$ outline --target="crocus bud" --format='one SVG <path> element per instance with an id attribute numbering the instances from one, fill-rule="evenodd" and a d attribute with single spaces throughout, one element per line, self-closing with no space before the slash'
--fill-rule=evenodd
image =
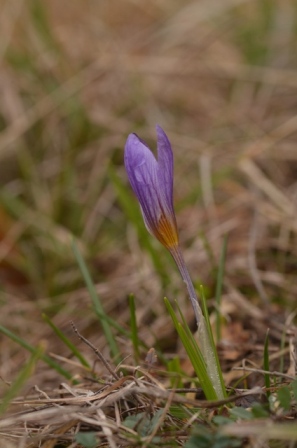
<path id="1" fill-rule="evenodd" d="M 178 245 L 178 237 L 176 221 L 173 205 L 173 156 L 170 143 L 165 133 L 160 126 L 157 126 L 157 142 L 158 158 L 156 159 L 154 155 L 145 143 L 135 134 L 130 134 L 126 142 L 124 160 L 126 169 L 131 186 L 138 199 L 145 224 L 149 232 L 157 238 L 167 249 L 171 250 Z"/>

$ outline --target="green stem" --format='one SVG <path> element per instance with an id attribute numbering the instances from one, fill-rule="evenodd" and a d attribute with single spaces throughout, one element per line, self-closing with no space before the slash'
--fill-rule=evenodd
<path id="1" fill-rule="evenodd" d="M 176 263 L 181 275 L 183 280 L 186 285 L 189 295 L 190 299 L 195 315 L 198 329 L 203 317 L 201 308 L 199 304 L 198 298 L 196 293 L 189 273 L 187 268 L 181 251 L 178 245 L 170 250 L 170 252 Z"/>
<path id="2" fill-rule="evenodd" d="M 194 311 L 198 329 L 198 338 L 208 373 L 216 393 L 217 393 L 218 399 L 224 399 L 224 394 L 221 383 L 216 360 L 216 356 L 213 349 L 207 329 L 206 324 L 192 281 L 179 246 L 177 246 L 169 250 L 176 263 L 184 282 L 185 282 L 189 295 L 192 306 Z"/>

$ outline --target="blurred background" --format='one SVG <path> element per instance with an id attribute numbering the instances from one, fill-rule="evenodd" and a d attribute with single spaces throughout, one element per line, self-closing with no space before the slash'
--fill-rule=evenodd
<path id="1" fill-rule="evenodd" d="M 140 336 L 148 345 L 169 354 L 177 353 L 176 336 L 162 298 L 177 299 L 189 322 L 194 322 L 186 291 L 169 253 L 145 231 L 137 203 L 131 191 L 123 165 L 123 149 L 128 133 L 136 132 L 154 149 L 156 145 L 155 124 L 161 125 L 171 141 L 175 159 L 175 204 L 182 248 L 195 285 L 204 284 L 211 309 L 215 292 L 216 272 L 224 238 L 228 234 L 228 246 L 221 312 L 228 323 L 222 338 L 253 343 L 263 335 L 251 318 L 277 316 L 284 322 L 296 306 L 297 226 L 297 3 L 293 0 L 225 0 L 117 1 L 73 0 L 69 2 L 54 0 L 0 0 L 0 282 L 0 324 L 34 346 L 41 340 L 47 341 L 47 352 L 66 357 L 70 354 L 41 316 L 44 312 L 92 361 L 94 355 L 78 341 L 71 328 L 70 321 L 104 353 L 109 356 L 104 337 L 71 247 L 73 236 L 89 269 L 106 312 L 124 327 L 129 327 L 128 293 L 134 292 Z M 2 334 L 0 345 L 1 360 L 0 374 L 4 381 L 11 381 L 29 353 L 18 344 Z M 40 363 L 31 384 L 58 382 L 55 371 Z M 118 335 L 124 356 L 131 354 L 130 342 Z M 241 353 L 237 352 L 229 356 L 233 363 Z"/>

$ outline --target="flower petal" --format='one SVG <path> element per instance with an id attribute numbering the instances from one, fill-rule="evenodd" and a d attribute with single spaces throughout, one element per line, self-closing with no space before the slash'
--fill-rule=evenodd
<path id="1" fill-rule="evenodd" d="M 161 214 L 157 191 L 158 187 L 158 164 L 153 154 L 150 150 L 139 138 L 136 134 L 130 134 L 126 142 L 124 160 L 129 180 L 134 191 L 137 197 L 141 207 L 146 225 L 151 233 L 154 233 L 155 224 L 159 221 Z"/>
<path id="2" fill-rule="evenodd" d="M 157 125 L 156 127 L 157 133 L 158 162 L 158 172 L 159 186 L 160 190 L 165 196 L 165 202 L 168 208 L 167 212 L 174 214 L 173 203 L 173 155 L 170 142 L 167 136 L 161 127 Z"/>
<path id="3" fill-rule="evenodd" d="M 164 189 L 170 194 L 171 201 L 172 203 L 173 189 L 173 155 L 170 142 L 167 136 L 161 127 L 158 125 L 156 126 L 157 134 L 158 161 L 158 165 L 160 170 L 160 175 L 162 171 L 163 180 L 164 185 Z"/>
<path id="4" fill-rule="evenodd" d="M 163 244 L 168 248 L 178 245 L 178 240 L 177 229 L 173 206 L 173 156 L 170 143 L 164 131 L 157 125 L 158 147 L 158 161 L 144 142 L 135 134 L 129 134 L 125 147 L 125 153 L 124 160 L 129 180 L 140 204 L 145 224 L 148 230 Z"/>

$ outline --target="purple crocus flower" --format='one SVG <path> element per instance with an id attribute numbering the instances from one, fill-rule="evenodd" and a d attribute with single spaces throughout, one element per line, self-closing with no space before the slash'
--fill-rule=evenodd
<path id="1" fill-rule="evenodd" d="M 215 358 L 208 335 L 204 319 L 195 290 L 181 252 L 178 240 L 178 234 L 176 220 L 173 205 L 173 155 L 170 143 L 165 133 L 160 126 L 157 126 L 157 145 L 158 157 L 157 160 L 146 144 L 135 134 L 130 134 L 126 142 L 124 159 L 126 169 L 131 186 L 139 201 L 145 224 L 150 233 L 156 237 L 170 252 L 176 263 L 183 279 L 186 284 L 197 322 L 199 338 L 202 352 L 206 363 L 207 369 L 211 378 L 218 397 L 224 398 L 220 383 Z"/>
<path id="2" fill-rule="evenodd" d="M 126 143 L 124 160 L 130 183 L 139 201 L 145 224 L 149 232 L 157 238 L 167 249 L 172 249 L 178 245 L 178 237 L 176 221 L 173 206 L 173 156 L 170 143 L 165 133 L 160 126 L 157 126 L 157 139 L 158 161 L 146 144 L 135 134 L 130 134 Z"/>
<path id="3" fill-rule="evenodd" d="M 202 313 L 198 301 L 192 282 L 179 247 L 177 225 L 173 205 L 173 155 L 170 142 L 165 133 L 160 126 L 156 126 L 157 134 L 157 140 L 158 160 L 145 143 L 135 134 L 130 134 L 125 145 L 125 153 L 124 158 L 127 174 L 133 190 L 137 197 L 140 204 L 145 224 L 150 233 L 156 237 L 170 252 L 174 259 L 177 265 L 188 290 L 198 325 L 201 320 Z"/>

